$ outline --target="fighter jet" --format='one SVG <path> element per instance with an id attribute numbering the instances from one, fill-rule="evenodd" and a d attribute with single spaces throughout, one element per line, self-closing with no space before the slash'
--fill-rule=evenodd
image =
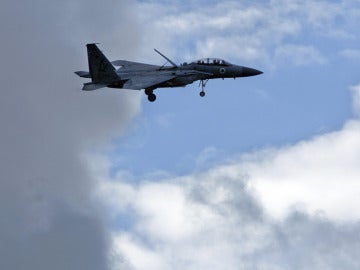
<path id="1" fill-rule="evenodd" d="M 156 49 L 153 49 L 168 62 L 163 65 L 154 65 L 123 60 L 118 60 L 110 62 L 99 49 L 96 44 L 87 44 L 88 63 L 89 71 L 77 71 L 74 73 L 83 78 L 91 78 L 91 82 L 84 83 L 82 90 L 91 91 L 105 87 L 112 88 L 140 90 L 144 89 L 149 101 L 153 102 L 157 99 L 154 90 L 158 88 L 183 87 L 196 81 L 200 81 L 199 85 L 201 88 L 200 96 L 205 97 L 205 85 L 210 79 L 246 77 L 258 75 L 264 72 L 251 68 L 232 64 L 224 60 L 216 58 L 205 58 L 190 63 L 176 64 Z M 118 67 L 117 70 L 114 66 Z M 170 65 L 165 64 L 170 63 Z"/>

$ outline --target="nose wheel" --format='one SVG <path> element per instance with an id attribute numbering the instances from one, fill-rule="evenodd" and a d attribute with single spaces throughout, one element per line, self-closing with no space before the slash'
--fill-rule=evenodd
<path id="1" fill-rule="evenodd" d="M 150 102 L 154 102 L 156 100 L 156 96 L 153 92 L 153 89 L 151 88 L 146 88 L 145 91 L 145 93 L 148 97 L 148 101 Z"/>
<path id="2" fill-rule="evenodd" d="M 199 84 L 199 88 L 201 85 L 201 92 L 199 93 L 201 97 L 204 97 L 205 96 L 205 92 L 204 90 L 207 83 L 209 79 L 205 79 L 207 80 L 200 80 Z"/>

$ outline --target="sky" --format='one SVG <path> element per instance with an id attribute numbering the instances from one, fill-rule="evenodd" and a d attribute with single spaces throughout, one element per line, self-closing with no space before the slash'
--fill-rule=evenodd
<path id="1" fill-rule="evenodd" d="M 0 269 L 98 269 L 102 270 L 183 269 L 359 269 L 360 265 L 360 76 L 360 51 L 359 44 L 360 2 L 355 0 L 333 1 L 202 1 L 92 1 L 51 1 L 37 0 L 27 3 L 3 0 L 0 12 L 1 56 L 0 73 L 1 84 L 0 115 Z M 74 75 L 74 71 L 87 69 L 86 43 L 96 42 L 110 60 L 124 59 L 162 65 L 165 61 L 152 50 L 158 49 L 178 64 L 205 57 L 219 57 L 233 63 L 262 70 L 265 74 L 248 78 L 208 81 L 205 98 L 200 97 L 198 83 L 182 88 L 156 90 L 157 100 L 150 104 L 142 91 L 104 89 L 92 92 L 81 92 L 85 80 Z"/>

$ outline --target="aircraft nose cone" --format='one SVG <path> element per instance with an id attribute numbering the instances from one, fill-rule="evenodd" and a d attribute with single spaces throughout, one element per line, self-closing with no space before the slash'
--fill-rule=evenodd
<path id="1" fill-rule="evenodd" d="M 256 69 L 245 67 L 243 67 L 242 71 L 242 75 L 243 77 L 254 76 L 262 74 L 263 72 Z"/>

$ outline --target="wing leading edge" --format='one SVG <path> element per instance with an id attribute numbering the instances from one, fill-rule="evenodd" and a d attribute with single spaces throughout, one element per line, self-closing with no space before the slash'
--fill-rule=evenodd
<path id="1" fill-rule="evenodd" d="M 120 66 L 119 72 L 120 71 L 148 71 L 157 70 L 161 68 L 160 66 L 156 65 L 147 64 L 129 61 L 123 60 L 114 60 L 116 61 L 112 61 L 111 63 L 116 66 Z"/>

